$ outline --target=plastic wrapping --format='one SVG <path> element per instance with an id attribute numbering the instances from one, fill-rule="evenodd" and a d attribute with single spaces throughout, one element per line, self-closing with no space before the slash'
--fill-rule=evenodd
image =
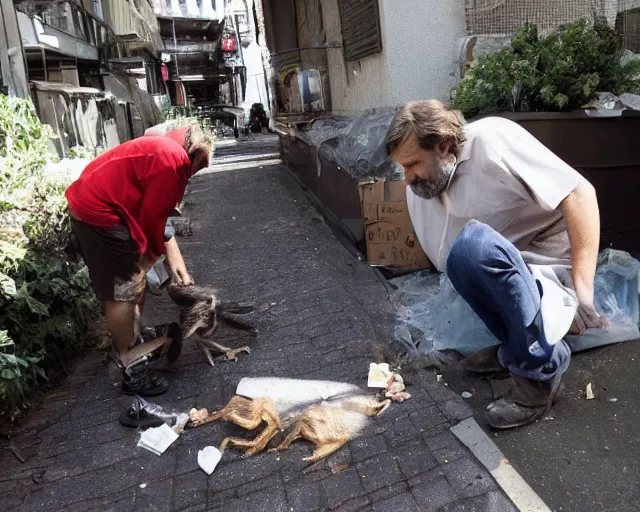
<path id="1" fill-rule="evenodd" d="M 455 290 L 447 276 L 425 271 L 391 281 L 397 288 L 394 297 L 398 310 L 398 319 L 395 328 L 395 342 L 412 355 L 428 354 L 433 351 L 454 350 L 466 355 L 474 351 L 499 343 L 477 315 Z M 605 329 L 590 329 L 581 336 L 567 336 L 567 341 L 574 352 L 614 343 L 640 338 L 639 279 L 640 263 L 626 252 L 608 249 L 600 253 L 595 280 L 595 307 L 600 314 L 606 317 L 610 325 Z"/>
<path id="2" fill-rule="evenodd" d="M 640 331 L 638 327 L 639 318 L 638 275 L 640 268 L 640 263 L 629 254 L 623 251 L 608 249 L 601 253 L 598 259 L 598 267 L 595 279 L 595 291 L 594 304 L 598 312 L 607 318 L 609 326 L 601 329 L 589 329 L 581 336 L 568 335 L 566 339 L 572 351 L 576 352 L 606 345 L 640 338 Z"/>
<path id="3" fill-rule="evenodd" d="M 637 325 L 640 320 L 638 277 L 640 270 L 640 262 L 626 252 L 608 249 L 601 253 L 598 259 L 598 267 L 595 280 L 595 306 L 597 311 L 608 318 L 610 323 L 617 324 L 630 322 Z"/>
<path id="4" fill-rule="evenodd" d="M 456 291 L 448 278 L 443 274 L 437 274 L 430 271 L 420 271 L 412 275 L 394 280 L 398 287 L 393 299 L 399 307 L 399 316 L 395 331 L 396 341 L 411 354 L 416 355 L 451 349 L 466 355 L 474 351 L 499 343 L 472 309 Z"/>
<path id="5" fill-rule="evenodd" d="M 156 404 L 150 403 L 140 396 L 136 396 L 133 403 L 131 407 L 136 409 L 139 413 L 140 411 L 144 411 L 148 414 L 159 418 L 163 420 L 168 423 L 174 423 L 178 416 L 178 414 L 174 413 L 169 413 L 165 412 L 163 408 Z"/>
<path id="6" fill-rule="evenodd" d="M 334 152 L 334 158 L 339 167 L 345 171 L 355 179 L 374 178 L 398 179 L 402 177 L 402 168 L 390 159 L 386 153 L 385 138 L 392 120 L 396 112 L 394 108 L 369 109 L 354 120 L 345 134 L 340 137 Z"/>

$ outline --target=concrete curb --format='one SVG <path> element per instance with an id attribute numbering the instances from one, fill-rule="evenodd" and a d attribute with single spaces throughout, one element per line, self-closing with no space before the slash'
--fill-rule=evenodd
<path id="1" fill-rule="evenodd" d="M 488 470 L 502 489 L 521 512 L 552 512 L 549 508 L 513 467 L 500 450 L 480 427 L 472 416 L 449 429 L 464 444 L 468 447 L 475 456 Z"/>

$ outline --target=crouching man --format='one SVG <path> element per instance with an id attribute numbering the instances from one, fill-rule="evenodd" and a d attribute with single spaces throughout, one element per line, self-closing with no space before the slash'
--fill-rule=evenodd
<path id="1" fill-rule="evenodd" d="M 467 371 L 477 374 L 494 374 L 504 369 L 510 373 L 510 392 L 489 406 L 487 416 L 490 426 L 500 429 L 518 427 L 537 420 L 551 408 L 559 394 L 561 379 L 570 362 L 570 349 L 563 339 L 567 333 L 580 334 L 587 328 L 602 327 L 606 322 L 594 310 L 594 281 L 600 237 L 599 213 L 595 190 L 589 183 L 518 124 L 504 118 L 490 117 L 466 124 L 460 112 L 447 109 L 441 102 L 431 100 L 411 103 L 398 110 L 386 138 L 387 154 L 404 168 L 409 212 L 421 246 L 439 271 L 446 272 L 455 288 L 502 344 L 471 355 L 462 362 Z"/>
<path id="2" fill-rule="evenodd" d="M 164 253 L 174 281 L 191 285 L 191 280 L 174 237 L 165 237 L 165 224 L 184 195 L 189 178 L 202 169 L 208 167 L 212 148 L 212 139 L 195 126 L 186 129 L 179 129 L 162 136 L 145 136 L 126 142 L 107 151 L 92 161 L 66 192 L 73 227 L 97 297 L 103 304 L 108 329 L 113 341 L 118 364 L 123 369 L 122 388 L 125 393 L 152 396 L 164 393 L 168 386 L 166 380 L 150 374 L 147 368 L 147 358 L 152 347 L 163 344 L 181 336 L 180 332 L 168 333 L 168 339 L 151 341 L 141 348 L 139 317 L 145 290 L 146 274 Z"/>

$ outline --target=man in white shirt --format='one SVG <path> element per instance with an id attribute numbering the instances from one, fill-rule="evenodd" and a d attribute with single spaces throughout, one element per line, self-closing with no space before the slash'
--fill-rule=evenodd
<path id="1" fill-rule="evenodd" d="M 396 115 L 387 134 L 387 153 L 405 169 L 408 208 L 420 244 L 437 269 L 447 274 L 456 289 L 502 344 L 471 355 L 463 363 L 468 371 L 479 374 L 491 374 L 507 368 L 510 374 L 510 392 L 489 406 L 487 416 L 490 426 L 501 429 L 517 427 L 537 420 L 547 412 L 558 397 L 561 378 L 570 362 L 570 350 L 563 338 L 569 333 L 582 334 L 586 328 L 602 327 L 606 321 L 594 309 L 594 281 L 600 237 L 599 211 L 594 188 L 578 173 L 550 151 L 521 126 L 504 118 L 490 117 L 466 124 L 461 114 L 434 100 L 407 103 Z"/>

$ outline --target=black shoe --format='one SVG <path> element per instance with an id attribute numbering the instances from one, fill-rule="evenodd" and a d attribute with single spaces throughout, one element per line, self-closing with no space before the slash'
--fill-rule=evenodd
<path id="1" fill-rule="evenodd" d="M 157 337 L 156 332 L 156 328 L 152 327 L 148 327 L 141 325 L 140 328 L 140 338 L 142 342 L 147 342 L 152 340 L 156 338 Z"/>
<path id="2" fill-rule="evenodd" d="M 147 361 L 133 364 L 123 370 L 122 377 L 122 392 L 128 395 L 139 395 L 143 397 L 151 397 L 160 395 L 164 393 L 168 390 L 168 383 L 166 379 L 152 375 L 147 366 Z"/>

